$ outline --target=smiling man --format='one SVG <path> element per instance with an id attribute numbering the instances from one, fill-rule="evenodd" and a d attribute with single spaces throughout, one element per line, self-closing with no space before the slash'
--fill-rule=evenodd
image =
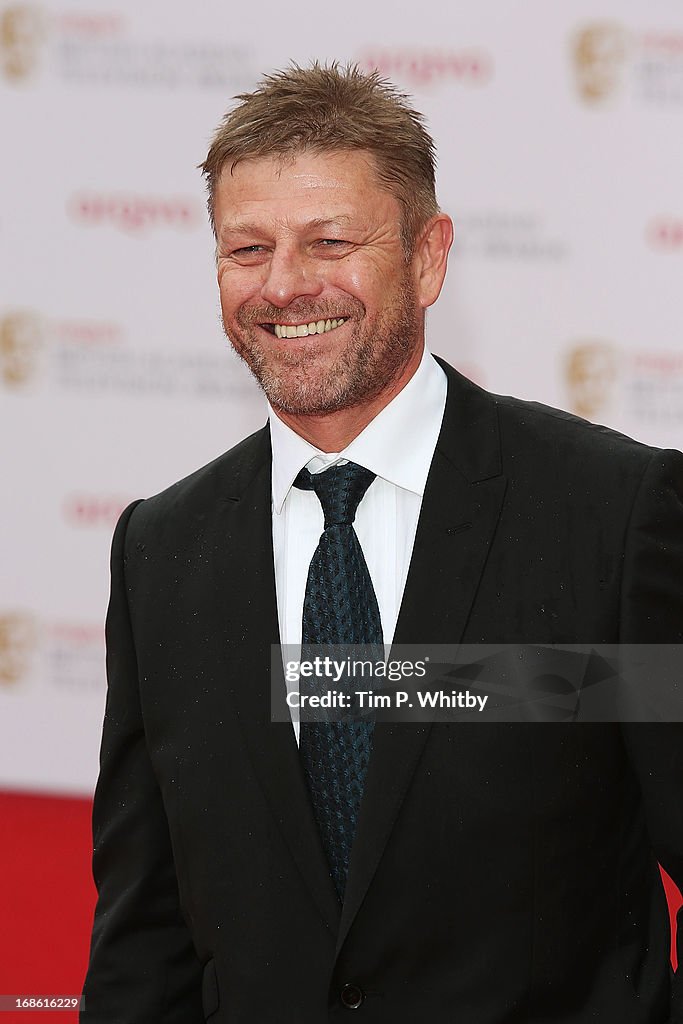
<path id="1" fill-rule="evenodd" d="M 367 153 L 350 151 L 335 154 L 310 152 L 286 157 L 250 159 L 236 165 L 231 174 L 222 175 L 216 189 L 215 213 L 218 242 L 218 277 L 225 328 L 235 348 L 250 367 L 280 418 L 305 436 L 314 417 L 336 424 L 340 432 L 337 448 L 344 447 L 402 389 L 420 364 L 423 345 L 422 310 L 436 299 L 445 273 L 445 261 L 452 236 L 451 220 L 444 215 L 434 215 L 412 261 L 407 261 L 401 238 L 401 202 L 387 191 L 377 192 L 378 178 L 374 160 Z"/>
<path id="2" fill-rule="evenodd" d="M 225 332 L 270 402 L 267 426 L 191 477 L 125 511 L 115 532 L 107 632 L 109 687 L 94 817 L 94 872 L 99 892 L 82 1019 L 89 1024 L 320 1024 L 353 1013 L 373 1023 L 666 1024 L 683 1019 L 681 987 L 669 978 L 667 910 L 656 861 L 683 880 L 683 730 L 680 724 L 432 724 L 271 720 L 271 644 L 680 643 L 683 638 L 683 460 L 550 408 L 484 392 L 425 350 L 425 311 L 440 295 L 453 231 L 435 198 L 433 143 L 407 99 L 373 73 L 316 64 L 270 75 L 225 116 L 203 165 L 216 241 L 218 279 Z M 285 680 L 275 673 L 275 702 L 284 704 Z"/>

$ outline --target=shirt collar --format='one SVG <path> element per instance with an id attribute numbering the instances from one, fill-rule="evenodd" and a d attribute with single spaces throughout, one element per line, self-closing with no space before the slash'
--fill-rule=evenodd
<path id="1" fill-rule="evenodd" d="M 342 460 L 353 461 L 393 484 L 422 496 L 440 429 L 446 402 L 447 377 L 426 348 L 419 366 L 414 375 L 399 393 L 341 453 L 323 453 L 282 422 L 269 406 L 269 414 L 272 449 L 272 490 L 274 509 L 279 514 L 296 477 L 305 465 L 314 473 Z"/>

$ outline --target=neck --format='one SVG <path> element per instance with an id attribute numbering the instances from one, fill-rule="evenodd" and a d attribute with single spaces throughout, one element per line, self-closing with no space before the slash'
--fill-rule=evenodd
<path id="1" fill-rule="evenodd" d="M 411 356 L 403 371 L 394 383 L 372 399 L 360 405 L 320 415 L 305 415 L 289 413 L 278 409 L 274 410 L 279 419 L 312 445 L 325 453 L 334 453 L 343 451 L 365 428 L 400 392 L 413 376 L 421 362 L 423 349 L 419 348 Z"/>

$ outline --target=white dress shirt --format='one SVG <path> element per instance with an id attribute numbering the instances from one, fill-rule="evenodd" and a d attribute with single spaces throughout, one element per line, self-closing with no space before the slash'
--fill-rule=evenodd
<path id="1" fill-rule="evenodd" d="M 341 453 L 322 453 L 269 411 L 272 446 L 272 521 L 275 579 L 281 644 L 288 646 L 287 659 L 298 660 L 301 642 L 303 605 L 309 565 L 325 525 L 322 508 L 315 492 L 292 487 L 296 476 L 305 465 L 314 474 L 338 462 L 353 461 L 376 474 L 357 510 L 354 526 L 364 554 L 377 598 L 386 648 L 392 643 L 410 562 L 427 477 L 442 423 L 447 391 L 447 377 L 426 348 L 419 367 L 405 387 Z M 299 733 L 298 716 L 294 711 L 292 716 L 297 742 Z M 288 690 L 297 689 L 297 684 L 288 684 Z"/>

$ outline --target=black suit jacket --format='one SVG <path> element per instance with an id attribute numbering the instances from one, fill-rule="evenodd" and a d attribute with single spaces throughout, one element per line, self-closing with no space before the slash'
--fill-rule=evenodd
<path id="1" fill-rule="evenodd" d="M 278 641 L 271 533 L 269 432 L 265 428 L 189 478 L 124 512 L 113 543 L 111 599 L 107 622 L 109 687 L 94 817 L 94 873 L 99 890 L 83 1023 L 198 1024 L 316 1024 L 346 1017 L 341 991 L 350 982 L 365 994 L 357 1016 L 366 1022 L 504 1024 L 535 1022 L 646 1024 L 683 1020 L 683 998 L 670 990 L 668 916 L 656 860 L 680 883 L 683 878 L 683 725 L 478 724 L 378 725 L 343 907 L 337 901 L 317 832 L 291 724 L 270 722 L 270 644 Z M 659 451 L 552 409 L 486 393 L 447 367 L 449 389 L 445 418 L 428 480 L 395 643 L 674 643 L 683 640 L 683 456 Z"/>

